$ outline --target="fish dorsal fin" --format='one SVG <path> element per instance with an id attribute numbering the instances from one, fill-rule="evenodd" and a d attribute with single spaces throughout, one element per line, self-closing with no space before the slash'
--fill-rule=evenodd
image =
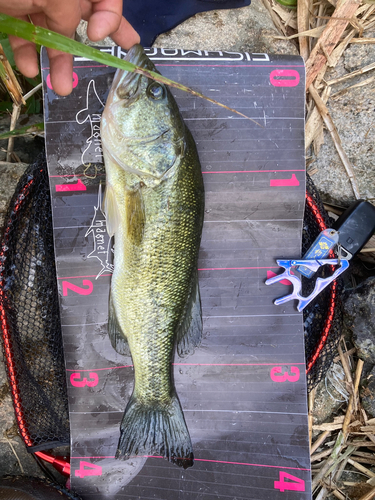
<path id="1" fill-rule="evenodd" d="M 109 302 L 108 325 L 108 332 L 109 336 L 112 346 L 119 354 L 124 355 L 130 356 L 130 351 L 128 343 L 126 337 L 121 328 L 118 321 L 112 299 L 112 294 L 110 294 Z"/>
<path id="2" fill-rule="evenodd" d="M 104 212 L 106 216 L 106 222 L 107 232 L 111 238 L 116 232 L 120 224 L 120 213 L 118 208 L 116 199 L 114 191 L 110 184 L 107 183 L 104 196 L 103 202 L 103 206 Z"/>
<path id="3" fill-rule="evenodd" d="M 198 279 L 198 273 L 197 273 L 192 281 L 191 292 L 186 305 L 184 318 L 179 325 L 177 335 L 177 352 L 180 357 L 184 357 L 194 352 L 195 348 L 200 345 L 202 338 L 203 324 L 202 320 L 201 303 Z"/>
<path id="4" fill-rule="evenodd" d="M 134 191 L 128 191 L 126 195 L 126 203 L 127 225 L 127 237 L 134 245 L 139 246 L 141 243 L 143 238 L 145 221 L 145 214 L 143 198 L 142 192 L 142 188 L 140 187 Z"/>

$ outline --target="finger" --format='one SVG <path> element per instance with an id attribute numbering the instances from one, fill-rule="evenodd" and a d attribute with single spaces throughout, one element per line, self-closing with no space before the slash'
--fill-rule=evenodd
<path id="1" fill-rule="evenodd" d="M 13 51 L 15 63 L 20 72 L 25 76 L 29 78 L 33 78 L 38 75 L 39 71 L 38 59 L 36 49 L 34 44 L 23 39 L 18 38 L 14 36 L 9 35 L 9 40 Z"/>
<path id="2" fill-rule="evenodd" d="M 81 13 L 81 17 L 86 21 L 88 21 L 90 17 L 91 17 L 93 4 L 92 4 L 91 0 L 82 0 L 80 1 Z"/>
<path id="3" fill-rule="evenodd" d="M 88 37 L 94 41 L 100 40 L 111 34 L 119 29 L 121 23 L 122 13 L 122 0 L 92 0 L 92 14 L 89 20 L 88 29 Z"/>
<path id="4" fill-rule="evenodd" d="M 73 70 L 73 56 L 53 49 L 47 49 L 47 51 L 50 63 L 50 79 L 53 90 L 58 94 L 62 96 L 65 96 L 70 94 L 72 90 Z"/>
<path id="5" fill-rule="evenodd" d="M 13 51 L 15 62 L 20 72 L 27 77 L 32 78 L 36 76 L 39 72 L 39 67 L 37 54 L 35 46 L 33 43 L 17 37 L 9 35 L 9 40 Z M 21 19 L 28 22 L 29 20 L 27 16 L 17 16 Z"/>
<path id="6" fill-rule="evenodd" d="M 76 28 L 81 20 L 81 13 L 79 0 L 66 0 L 62 1 L 58 0 L 50 0 L 46 3 L 45 14 L 45 24 L 48 29 L 55 31 L 68 37 L 73 38 Z M 50 65 L 50 78 L 52 87 L 57 94 L 64 96 L 70 94 L 72 90 L 72 86 L 73 56 L 54 49 L 47 49 Z"/>
<path id="7" fill-rule="evenodd" d="M 51 30 L 71 38 L 73 37 L 76 29 L 81 19 L 81 9 L 79 0 L 48 0 L 45 4 L 44 10 L 46 27 Z"/>
<path id="8" fill-rule="evenodd" d="M 125 49 L 129 49 L 135 44 L 140 44 L 140 37 L 138 33 L 124 17 L 122 17 L 119 29 L 115 32 L 110 35 L 114 42 Z"/>

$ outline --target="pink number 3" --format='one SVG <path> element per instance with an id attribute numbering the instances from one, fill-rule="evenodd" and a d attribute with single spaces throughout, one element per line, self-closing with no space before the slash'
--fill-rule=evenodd
<path id="1" fill-rule="evenodd" d="M 294 382 L 298 381 L 300 376 L 300 372 L 298 367 L 294 366 L 291 367 L 290 370 L 294 375 L 289 375 L 289 374 L 286 370 L 283 374 L 282 371 L 282 367 L 280 366 L 276 366 L 271 369 L 270 376 L 272 380 L 272 381 L 277 382 L 286 382 L 284 381 Z"/>
<path id="2" fill-rule="evenodd" d="M 70 379 L 71 384 L 75 387 L 82 387 L 86 386 L 91 387 L 95 387 L 98 383 L 99 379 L 97 374 L 94 372 L 90 372 L 89 374 L 90 380 L 89 380 L 85 377 L 81 380 L 76 380 L 81 378 L 81 374 L 77 372 L 75 372 L 71 374 Z"/>

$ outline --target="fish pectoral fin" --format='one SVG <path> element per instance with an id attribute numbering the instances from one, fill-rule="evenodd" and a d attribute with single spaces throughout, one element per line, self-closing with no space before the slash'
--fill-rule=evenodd
<path id="1" fill-rule="evenodd" d="M 177 352 L 180 357 L 184 357 L 190 354 L 193 354 L 196 347 L 200 345 L 202 338 L 203 325 L 202 318 L 201 303 L 198 279 L 198 272 L 192 282 L 191 292 L 185 310 L 185 315 L 179 326 L 177 334 Z"/>
<path id="2" fill-rule="evenodd" d="M 109 304 L 108 327 L 108 332 L 109 336 L 112 346 L 119 354 L 124 355 L 130 356 L 130 349 L 126 337 L 121 328 L 118 322 L 111 295 L 110 294 Z"/>
<path id="3" fill-rule="evenodd" d="M 114 235 L 118 228 L 120 223 L 120 215 L 116 200 L 114 191 L 112 187 L 107 183 L 103 200 L 103 206 L 104 212 L 106 216 L 106 225 L 107 231 L 110 237 Z"/>
<path id="4" fill-rule="evenodd" d="M 128 191 L 126 197 L 127 230 L 127 235 L 129 239 L 134 245 L 139 246 L 141 243 L 143 238 L 145 221 L 145 214 L 142 191 L 140 188 L 134 191 Z"/>

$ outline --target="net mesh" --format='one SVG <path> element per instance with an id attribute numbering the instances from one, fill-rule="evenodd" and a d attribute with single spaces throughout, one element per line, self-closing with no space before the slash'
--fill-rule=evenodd
<path id="1" fill-rule="evenodd" d="M 29 167 L 18 183 L 15 194 L 12 199 L 7 213 L 0 254 L 0 311 L 4 353 L 17 421 L 22 436 L 30 452 L 62 445 L 69 444 L 69 420 L 63 351 L 54 255 L 51 208 L 49 186 L 45 157 L 43 154 L 35 164 Z"/>
<path id="2" fill-rule="evenodd" d="M 303 311 L 304 325 L 307 380 L 308 391 L 311 391 L 324 377 L 332 362 L 340 336 L 342 324 L 342 311 L 339 297 L 341 288 L 340 278 L 325 288 Z M 306 204 L 303 223 L 302 244 L 302 257 L 306 253 L 321 231 L 332 226 L 334 220 L 329 217 L 325 209 L 311 178 L 307 174 L 306 189 Z M 329 266 L 322 266 L 312 278 L 302 277 L 302 295 L 307 296 L 313 291 L 317 277 L 324 278 L 331 275 L 334 270 Z M 332 250 L 329 257 L 335 257 Z"/>
<path id="3" fill-rule="evenodd" d="M 60 320 L 53 243 L 52 218 L 48 177 L 45 157 L 43 154 L 37 162 L 28 169 L 20 180 L 8 210 L 0 254 L 0 317 L 3 336 L 3 345 L 17 421 L 22 436 L 30 451 L 37 451 L 69 443 L 69 418 Z M 304 309 L 304 324 L 308 390 L 312 389 L 324 376 L 332 361 L 340 335 L 342 313 L 338 297 L 339 285 L 335 282 L 328 287 L 311 303 Z M 303 230 L 302 255 L 306 252 L 320 232 L 332 223 L 322 204 L 312 181 L 307 176 L 307 191 Z M 302 292 L 305 297 L 312 292 L 317 276 L 323 277 L 331 272 L 326 265 L 312 279 L 302 278 Z"/>

